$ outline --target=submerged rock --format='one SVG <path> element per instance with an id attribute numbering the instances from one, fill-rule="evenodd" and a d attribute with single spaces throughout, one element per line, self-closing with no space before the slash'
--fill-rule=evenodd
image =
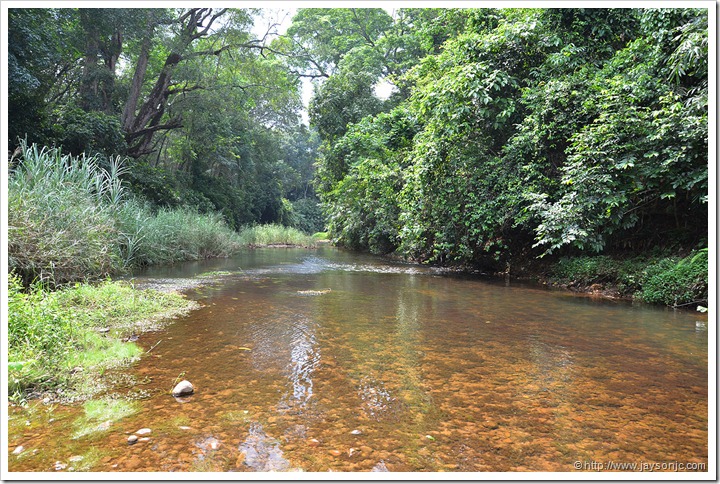
<path id="1" fill-rule="evenodd" d="M 138 435 L 146 435 L 151 433 L 153 431 L 149 428 L 142 428 L 135 432 Z"/>
<path id="2" fill-rule="evenodd" d="M 138 441 L 138 437 L 135 435 L 130 435 L 127 440 L 128 444 L 130 445 L 134 444 Z"/>
<path id="3" fill-rule="evenodd" d="M 172 391 L 172 396 L 176 397 L 193 394 L 194 392 L 194 388 L 192 384 L 187 380 L 183 380 L 176 385 Z"/>

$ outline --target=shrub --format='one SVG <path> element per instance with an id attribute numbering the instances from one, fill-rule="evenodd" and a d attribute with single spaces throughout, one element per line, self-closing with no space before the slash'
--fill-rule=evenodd
<path id="1" fill-rule="evenodd" d="M 707 302 L 708 296 L 708 248 L 696 252 L 678 261 L 668 258 L 661 260 L 647 268 L 647 276 L 643 286 L 642 297 L 644 301 L 652 303 L 659 303 L 675 307 Z"/>

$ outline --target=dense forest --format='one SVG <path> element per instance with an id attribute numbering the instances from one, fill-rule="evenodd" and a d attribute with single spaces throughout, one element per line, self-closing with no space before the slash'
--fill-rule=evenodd
<path id="1" fill-rule="evenodd" d="M 337 245 L 380 254 L 394 253 L 416 261 L 456 264 L 502 272 L 547 255 L 636 254 L 660 249 L 684 256 L 708 246 L 708 12 L 704 9 L 549 9 L 531 8 L 479 9 L 402 8 L 397 10 L 341 8 L 297 10 L 285 33 L 271 22 L 264 37 L 253 33 L 259 10 L 198 8 L 194 9 L 9 9 L 9 140 L 11 148 L 30 145 L 53 146 L 72 156 L 91 155 L 108 171 L 118 155 L 126 160 L 121 175 L 124 185 L 155 208 L 191 207 L 201 213 L 219 213 L 231 229 L 270 221 L 312 232 L 327 229 Z M 303 80 L 314 85 L 307 127 L 301 121 Z M 378 85 L 393 86 L 390 97 L 377 96 Z"/>

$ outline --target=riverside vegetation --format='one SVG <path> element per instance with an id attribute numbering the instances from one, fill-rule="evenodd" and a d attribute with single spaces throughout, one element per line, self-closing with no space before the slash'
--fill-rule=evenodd
<path id="1" fill-rule="evenodd" d="M 9 182 L 9 320 L 9 393 L 18 399 L 48 391 L 65 400 L 87 397 L 103 389 L 97 378 L 106 370 L 138 358 L 143 351 L 126 338 L 149 328 L 153 323 L 185 313 L 197 305 L 178 294 L 136 289 L 129 283 L 106 280 L 110 277 L 144 265 L 229 256 L 245 246 L 277 243 L 311 246 L 315 240 L 296 229 L 272 225 L 247 228 L 238 233 L 227 227 L 219 214 L 201 214 L 189 209 L 154 209 L 146 202 L 129 194 L 119 178 L 125 169 L 116 158 L 108 171 L 100 167 L 96 158 L 63 155 L 58 148 L 49 149 L 21 143 L 21 152 Z"/>
<path id="2" fill-rule="evenodd" d="M 271 21 L 264 37 L 251 32 L 262 11 L 247 9 L 112 9 L 10 9 L 8 15 L 8 121 L 10 150 L 8 246 L 13 310 L 10 323 L 11 376 L 18 394 L 58 385 L 74 366 L 70 353 L 84 351 L 84 341 L 96 343 L 93 321 L 75 323 L 61 314 L 76 282 L 103 279 L 141 266 L 232 255 L 243 246 L 272 243 L 311 245 L 324 231 L 339 246 L 431 264 L 453 265 L 484 272 L 543 276 L 553 283 L 577 289 L 599 287 L 621 296 L 677 307 L 708 306 L 708 10 L 693 8 L 584 9 L 527 8 L 483 9 L 401 8 L 391 14 L 380 8 L 297 9 L 285 34 Z M 315 82 L 307 126 L 300 122 L 301 78 Z M 106 295 L 129 288 L 108 282 L 97 288 Z M 122 361 L 138 356 L 137 350 L 127 345 Z M 392 87 L 387 97 L 376 94 L 382 84 Z M 45 369 L 38 363 L 46 356 L 52 362 Z"/>

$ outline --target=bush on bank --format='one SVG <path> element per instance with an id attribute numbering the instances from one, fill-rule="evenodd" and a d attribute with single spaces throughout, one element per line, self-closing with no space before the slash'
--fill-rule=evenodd
<path id="1" fill-rule="evenodd" d="M 590 287 L 596 284 L 606 287 L 613 287 L 622 297 L 632 297 L 649 303 L 662 304 L 675 307 L 698 305 L 706 306 L 708 298 L 708 248 L 691 252 L 687 257 L 667 256 L 658 256 L 654 257 L 642 256 L 625 259 L 618 259 L 607 256 L 587 256 L 562 258 L 550 268 L 550 281 L 556 284 L 581 289 Z"/>

